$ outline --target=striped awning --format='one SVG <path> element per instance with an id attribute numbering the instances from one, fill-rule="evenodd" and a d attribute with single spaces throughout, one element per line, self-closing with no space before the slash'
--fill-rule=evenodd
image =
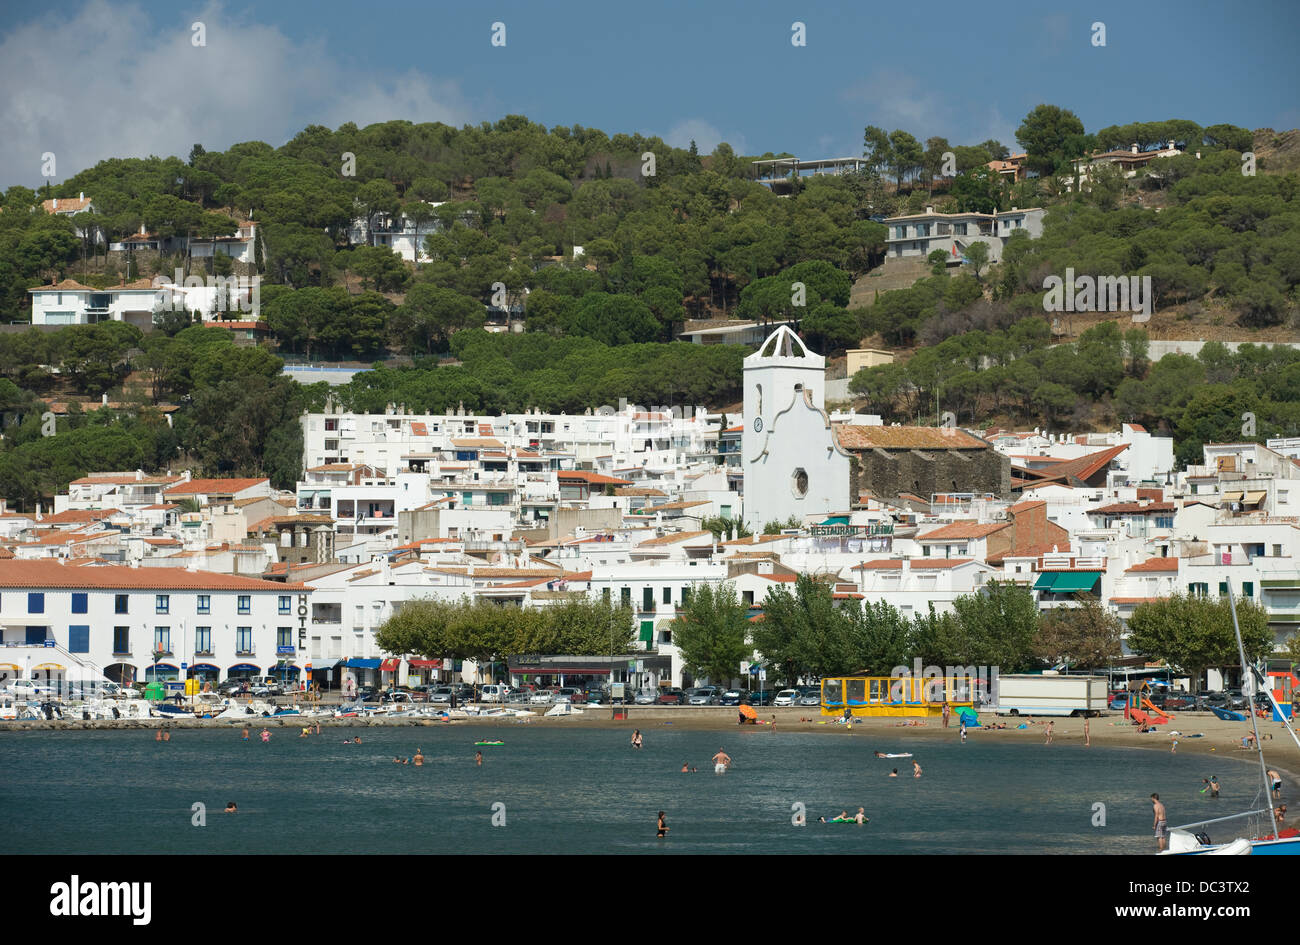
<path id="1" fill-rule="evenodd" d="M 1243 496 L 1243 492 L 1239 491 L 1235 491 L 1233 492 L 1226 492 L 1222 494 L 1221 501 L 1223 503 L 1240 502 Z"/>

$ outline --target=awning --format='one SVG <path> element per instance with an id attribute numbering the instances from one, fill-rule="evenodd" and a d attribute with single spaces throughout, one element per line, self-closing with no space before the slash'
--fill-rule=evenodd
<path id="1" fill-rule="evenodd" d="M 146 672 L 159 670 L 177 672 L 179 668 L 176 665 L 167 663 L 157 663 L 146 666 Z"/>
<path id="2" fill-rule="evenodd" d="M 1032 589 L 1034 590 L 1051 592 L 1058 574 L 1057 572 L 1047 572 L 1040 574 Z"/>
<path id="3" fill-rule="evenodd" d="M 228 675 L 234 673 L 242 673 L 256 675 L 260 673 L 260 667 L 252 664 L 237 664 L 227 668 Z"/>
<path id="4" fill-rule="evenodd" d="M 190 670 L 195 671 L 219 672 L 220 668 L 212 664 L 204 663 L 196 663 L 190 666 Z"/>
<path id="5" fill-rule="evenodd" d="M 310 661 L 310 672 L 324 672 L 331 671 L 344 660 L 332 658 L 318 661 L 314 660 Z"/>
<path id="6" fill-rule="evenodd" d="M 58 671 L 62 672 L 67 668 L 62 665 L 55 663 L 43 663 L 33 667 L 33 670 L 41 670 Z"/>
<path id="7" fill-rule="evenodd" d="M 348 660 L 347 665 L 348 668 L 364 669 L 378 669 L 381 663 L 381 659 L 365 659 L 353 658 Z"/>
<path id="8" fill-rule="evenodd" d="M 1228 503 L 1241 501 L 1244 492 L 1236 491 L 1234 492 L 1226 492 L 1222 494 L 1221 501 L 1223 503 Z"/>
<path id="9" fill-rule="evenodd" d="M 401 661 L 400 658 L 386 658 L 380 664 L 379 669 L 384 672 L 396 672 Z"/>
<path id="10" fill-rule="evenodd" d="M 846 525 L 849 523 L 849 516 L 832 516 L 820 523 L 821 526 Z"/>
<path id="11" fill-rule="evenodd" d="M 1082 592 L 1089 592 L 1095 587 L 1101 576 L 1101 572 L 1058 572 L 1051 591 L 1056 594 Z"/>
<path id="12" fill-rule="evenodd" d="M 442 660 L 420 659 L 412 659 L 408 661 L 408 665 L 413 668 L 426 669 L 442 669 Z"/>
<path id="13" fill-rule="evenodd" d="M 16 673 L 21 673 L 21 667 L 11 663 L 0 663 L 0 670 L 11 670 Z"/>
<path id="14" fill-rule="evenodd" d="M 1263 501 L 1267 494 L 1267 491 L 1250 491 L 1245 494 L 1244 504 L 1249 505 L 1256 505 Z"/>

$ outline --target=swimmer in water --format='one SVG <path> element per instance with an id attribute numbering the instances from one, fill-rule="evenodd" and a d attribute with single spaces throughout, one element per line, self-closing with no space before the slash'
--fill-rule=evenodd
<path id="1" fill-rule="evenodd" d="M 475 756 L 476 766 L 482 766 L 482 751 L 476 751 Z"/>
<path id="2" fill-rule="evenodd" d="M 922 775 L 922 769 L 918 762 L 914 761 L 913 763 L 914 775 L 915 778 L 920 778 Z"/>
<path id="3" fill-rule="evenodd" d="M 638 728 L 632 735 L 630 743 L 632 747 L 639 749 L 643 747 L 643 738 Z"/>
<path id="4" fill-rule="evenodd" d="M 689 773 L 689 766 L 685 762 L 681 768 L 681 773 Z"/>
<path id="5" fill-rule="evenodd" d="M 162 731 L 160 727 L 156 732 L 155 741 L 160 742 L 162 741 Z"/>
<path id="6" fill-rule="evenodd" d="M 310 727 L 303 727 L 299 736 L 299 737 L 304 738 L 308 737 L 310 733 Z"/>
<path id="7" fill-rule="evenodd" d="M 261 741 L 265 743 L 269 742 L 271 735 L 268 730 L 264 728 L 260 734 Z"/>
<path id="8" fill-rule="evenodd" d="M 865 823 L 866 819 L 863 807 L 859 807 L 857 813 L 853 819 L 857 824 L 861 825 Z"/>
<path id="9" fill-rule="evenodd" d="M 358 734 L 358 736 L 354 737 L 353 742 L 355 744 L 361 744 L 362 742 L 361 738 Z"/>
<path id="10" fill-rule="evenodd" d="M 888 777 L 894 778 L 898 777 L 898 768 L 893 768 Z"/>
<path id="11" fill-rule="evenodd" d="M 424 762 L 424 757 L 422 753 L 422 749 L 417 748 L 417 751 L 413 758 L 413 762 L 414 766 L 422 766 Z"/>
<path id="12" fill-rule="evenodd" d="M 242 740 L 249 740 L 249 730 L 246 726 L 242 731 Z"/>
<path id="13" fill-rule="evenodd" d="M 230 813 L 237 813 L 237 807 L 235 801 L 228 802 L 228 803 L 223 812 Z"/>
<path id="14" fill-rule="evenodd" d="M 726 772 L 733 760 L 720 748 L 719 752 L 714 755 L 711 760 L 715 763 L 715 773 L 721 774 Z"/>

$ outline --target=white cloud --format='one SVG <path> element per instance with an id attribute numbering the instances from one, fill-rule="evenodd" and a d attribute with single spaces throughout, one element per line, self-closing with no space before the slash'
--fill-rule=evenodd
<path id="1" fill-rule="evenodd" d="M 308 124 L 368 123 L 396 118 L 462 124 L 471 113 L 456 84 L 411 71 L 388 79 L 352 73 L 318 40 L 296 40 L 278 30 L 227 14 L 219 2 L 211 2 L 199 12 L 154 25 L 137 3 L 90 0 L 71 21 L 49 17 L 19 26 L 0 39 L 0 87 L 8 92 L 0 104 L 0 188 L 17 182 L 31 187 L 41 182 L 41 154 L 55 153 L 55 183 L 109 157 L 186 156 L 196 141 L 213 151 L 245 140 L 263 140 L 277 147 Z M 193 46 L 193 22 L 204 23 L 206 46 Z"/>
<path id="2" fill-rule="evenodd" d="M 718 144 L 724 141 L 731 145 L 736 154 L 747 154 L 744 135 L 737 134 L 725 135 L 711 124 L 701 119 L 687 119 L 676 124 L 662 139 L 672 147 L 686 149 L 693 139 L 700 154 L 710 154 Z"/>

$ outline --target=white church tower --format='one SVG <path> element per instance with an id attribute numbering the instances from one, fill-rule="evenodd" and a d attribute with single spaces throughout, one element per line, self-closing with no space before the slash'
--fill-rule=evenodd
<path id="1" fill-rule="evenodd" d="M 742 437 L 745 522 L 753 530 L 769 521 L 825 514 L 848 511 L 849 456 L 836 443 L 824 406 L 825 358 L 811 352 L 788 326 L 779 326 L 754 353 L 744 359 L 743 376 L 744 431 Z"/>

